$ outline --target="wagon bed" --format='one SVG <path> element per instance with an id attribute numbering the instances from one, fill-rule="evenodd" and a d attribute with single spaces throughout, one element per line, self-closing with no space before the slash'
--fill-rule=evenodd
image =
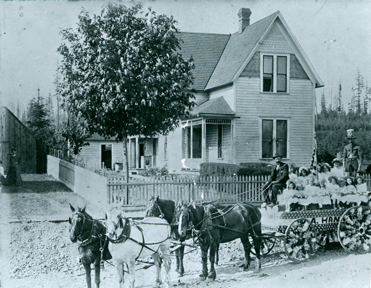
<path id="1" fill-rule="evenodd" d="M 369 206 L 363 205 L 349 208 L 310 210 L 305 210 L 286 212 L 278 211 L 278 206 L 261 209 L 262 215 L 262 253 L 267 254 L 272 250 L 277 238 L 283 240 L 285 251 L 288 258 L 296 262 L 299 262 L 310 258 L 320 246 L 324 246 L 330 238 L 334 241 L 338 241 L 347 252 L 354 253 L 366 253 L 371 252 L 371 211 Z"/>

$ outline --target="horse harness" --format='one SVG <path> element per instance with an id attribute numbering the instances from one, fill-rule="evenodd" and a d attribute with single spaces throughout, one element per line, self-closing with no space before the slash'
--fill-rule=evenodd
<path id="1" fill-rule="evenodd" d="M 226 221 L 225 219 L 225 215 L 232 211 L 236 206 L 238 206 L 243 207 L 239 204 L 236 204 L 232 206 L 226 211 L 219 209 L 212 204 L 208 204 L 208 205 L 203 206 L 205 215 L 200 222 L 193 226 L 193 229 L 198 237 L 198 240 L 201 234 L 206 231 L 211 239 L 213 239 L 213 238 L 210 231 L 214 228 L 218 228 L 241 234 L 247 233 L 251 230 L 253 231 L 254 237 L 256 237 L 255 230 L 253 229 L 256 225 L 260 225 L 260 220 L 256 223 L 252 224 L 250 217 L 249 220 L 250 224 L 250 228 L 245 232 L 238 231 L 238 230 L 227 227 Z M 212 220 L 220 217 L 224 218 L 223 219 L 224 225 L 215 224 Z M 213 213 L 209 210 L 213 207 L 218 212 L 214 213 Z M 195 227 L 202 223 L 200 230 L 196 230 Z M 213 216 L 217 213 L 219 213 L 215 216 Z"/>
<path id="2" fill-rule="evenodd" d="M 112 243 L 116 244 L 120 243 L 124 243 L 128 240 L 129 240 L 141 246 L 141 250 L 140 251 L 135 259 L 137 262 L 144 248 L 146 248 L 154 253 L 158 252 L 153 249 L 147 246 L 147 245 L 151 245 L 160 244 L 164 242 L 170 238 L 169 236 L 163 240 L 159 242 L 149 243 L 145 243 L 144 235 L 143 230 L 137 223 L 128 218 L 120 217 L 119 222 L 122 227 L 122 230 L 120 234 L 116 240 L 112 239 L 108 237 L 108 240 Z M 131 232 L 131 226 L 135 226 L 141 233 L 142 238 L 142 242 L 140 242 L 130 236 Z M 163 225 L 165 224 L 157 223 L 151 223 L 148 225 Z M 123 219 L 125 219 L 125 225 L 123 225 Z"/>
<path id="3" fill-rule="evenodd" d="M 94 240 L 99 239 L 99 248 L 101 259 L 102 261 L 103 259 L 103 254 L 105 245 L 106 246 L 108 239 L 107 235 L 105 235 L 106 230 L 104 225 L 98 220 L 94 219 L 92 219 L 92 228 L 90 232 L 90 234 L 87 239 L 82 239 L 81 236 L 83 232 L 83 228 L 77 236 L 77 238 L 80 242 L 80 243 L 79 247 L 85 247 L 93 243 Z M 81 212 L 77 212 L 77 214 L 81 215 L 83 219 L 83 221 L 82 228 L 84 225 L 86 220 L 86 216 L 82 213 Z M 99 227 L 98 223 L 99 224 L 103 225 L 104 229 L 100 231 L 99 232 Z"/>

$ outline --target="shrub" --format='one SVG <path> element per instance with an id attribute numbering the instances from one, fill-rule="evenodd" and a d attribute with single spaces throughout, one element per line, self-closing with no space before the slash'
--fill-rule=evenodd
<path id="1" fill-rule="evenodd" d="M 226 163 L 217 163 L 209 162 L 207 163 L 201 163 L 200 168 L 200 176 L 228 176 L 237 175 L 238 170 L 240 167 L 239 165 Z"/>
<path id="2" fill-rule="evenodd" d="M 224 163 L 215 163 L 211 162 L 209 163 L 202 163 L 201 165 L 200 176 L 231 176 L 235 175 L 242 176 L 251 176 L 266 175 L 270 175 L 271 171 L 271 167 L 264 163 L 241 163 L 240 165 Z"/>

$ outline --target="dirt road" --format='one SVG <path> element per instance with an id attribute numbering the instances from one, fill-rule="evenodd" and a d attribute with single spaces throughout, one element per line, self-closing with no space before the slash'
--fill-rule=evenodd
<path id="1" fill-rule="evenodd" d="M 0 221 L 1 241 L 1 287 L 12 288 L 49 288 L 86 287 L 84 272 L 78 261 L 77 244 L 71 243 L 68 237 L 68 219 L 70 212 L 68 202 L 79 206 L 86 204 L 89 213 L 96 214 L 97 219 L 102 216 L 102 211 L 70 191 L 56 191 L 51 183 L 40 182 L 43 188 L 39 188 L 33 183 L 25 186 L 22 191 L 1 191 L 0 198 L 2 210 Z M 250 272 L 241 272 L 239 266 L 243 260 L 242 245 L 237 241 L 221 245 L 220 256 L 221 262 L 217 269 L 217 279 L 213 281 L 200 281 L 198 275 L 201 269 L 200 254 L 198 250 L 189 252 L 185 257 L 186 276 L 179 278 L 174 270 L 174 258 L 171 275 L 171 283 L 173 287 L 241 288 L 246 287 L 317 287 L 353 287 L 370 288 L 371 264 L 371 255 L 349 255 L 339 247 L 319 251 L 314 258 L 304 263 L 294 264 L 287 259 L 280 244 L 268 255 L 262 258 L 262 271 L 255 271 L 253 262 Z M 136 287 L 153 287 L 155 276 L 154 266 L 144 271 L 138 264 Z M 118 287 L 117 278 L 115 268 L 106 263 L 105 268 L 101 275 L 102 281 L 101 287 Z M 54 192 L 46 192 L 45 189 L 52 189 Z M 54 218 L 57 222 L 49 222 Z"/>

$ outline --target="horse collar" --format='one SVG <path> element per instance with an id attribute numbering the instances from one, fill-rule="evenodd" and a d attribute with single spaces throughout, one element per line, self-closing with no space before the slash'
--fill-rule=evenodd
<path id="1" fill-rule="evenodd" d="M 78 237 L 78 239 L 81 243 L 80 242 L 80 247 L 88 245 L 92 242 L 93 238 L 95 238 L 98 236 L 95 236 L 95 229 L 96 231 L 98 227 L 97 222 L 98 224 L 98 220 L 92 220 L 92 228 L 89 236 L 85 240 L 81 240 L 80 235 L 81 237 L 81 233 Z M 85 222 L 85 217 L 84 219 L 84 224 Z"/>
<path id="2" fill-rule="evenodd" d="M 125 224 L 120 234 L 117 239 L 113 240 L 115 239 L 108 238 L 110 242 L 115 243 L 122 243 L 126 242 L 126 240 L 130 238 L 131 231 L 131 227 L 129 219 L 125 218 L 121 218 L 121 219 L 125 219 Z"/>

